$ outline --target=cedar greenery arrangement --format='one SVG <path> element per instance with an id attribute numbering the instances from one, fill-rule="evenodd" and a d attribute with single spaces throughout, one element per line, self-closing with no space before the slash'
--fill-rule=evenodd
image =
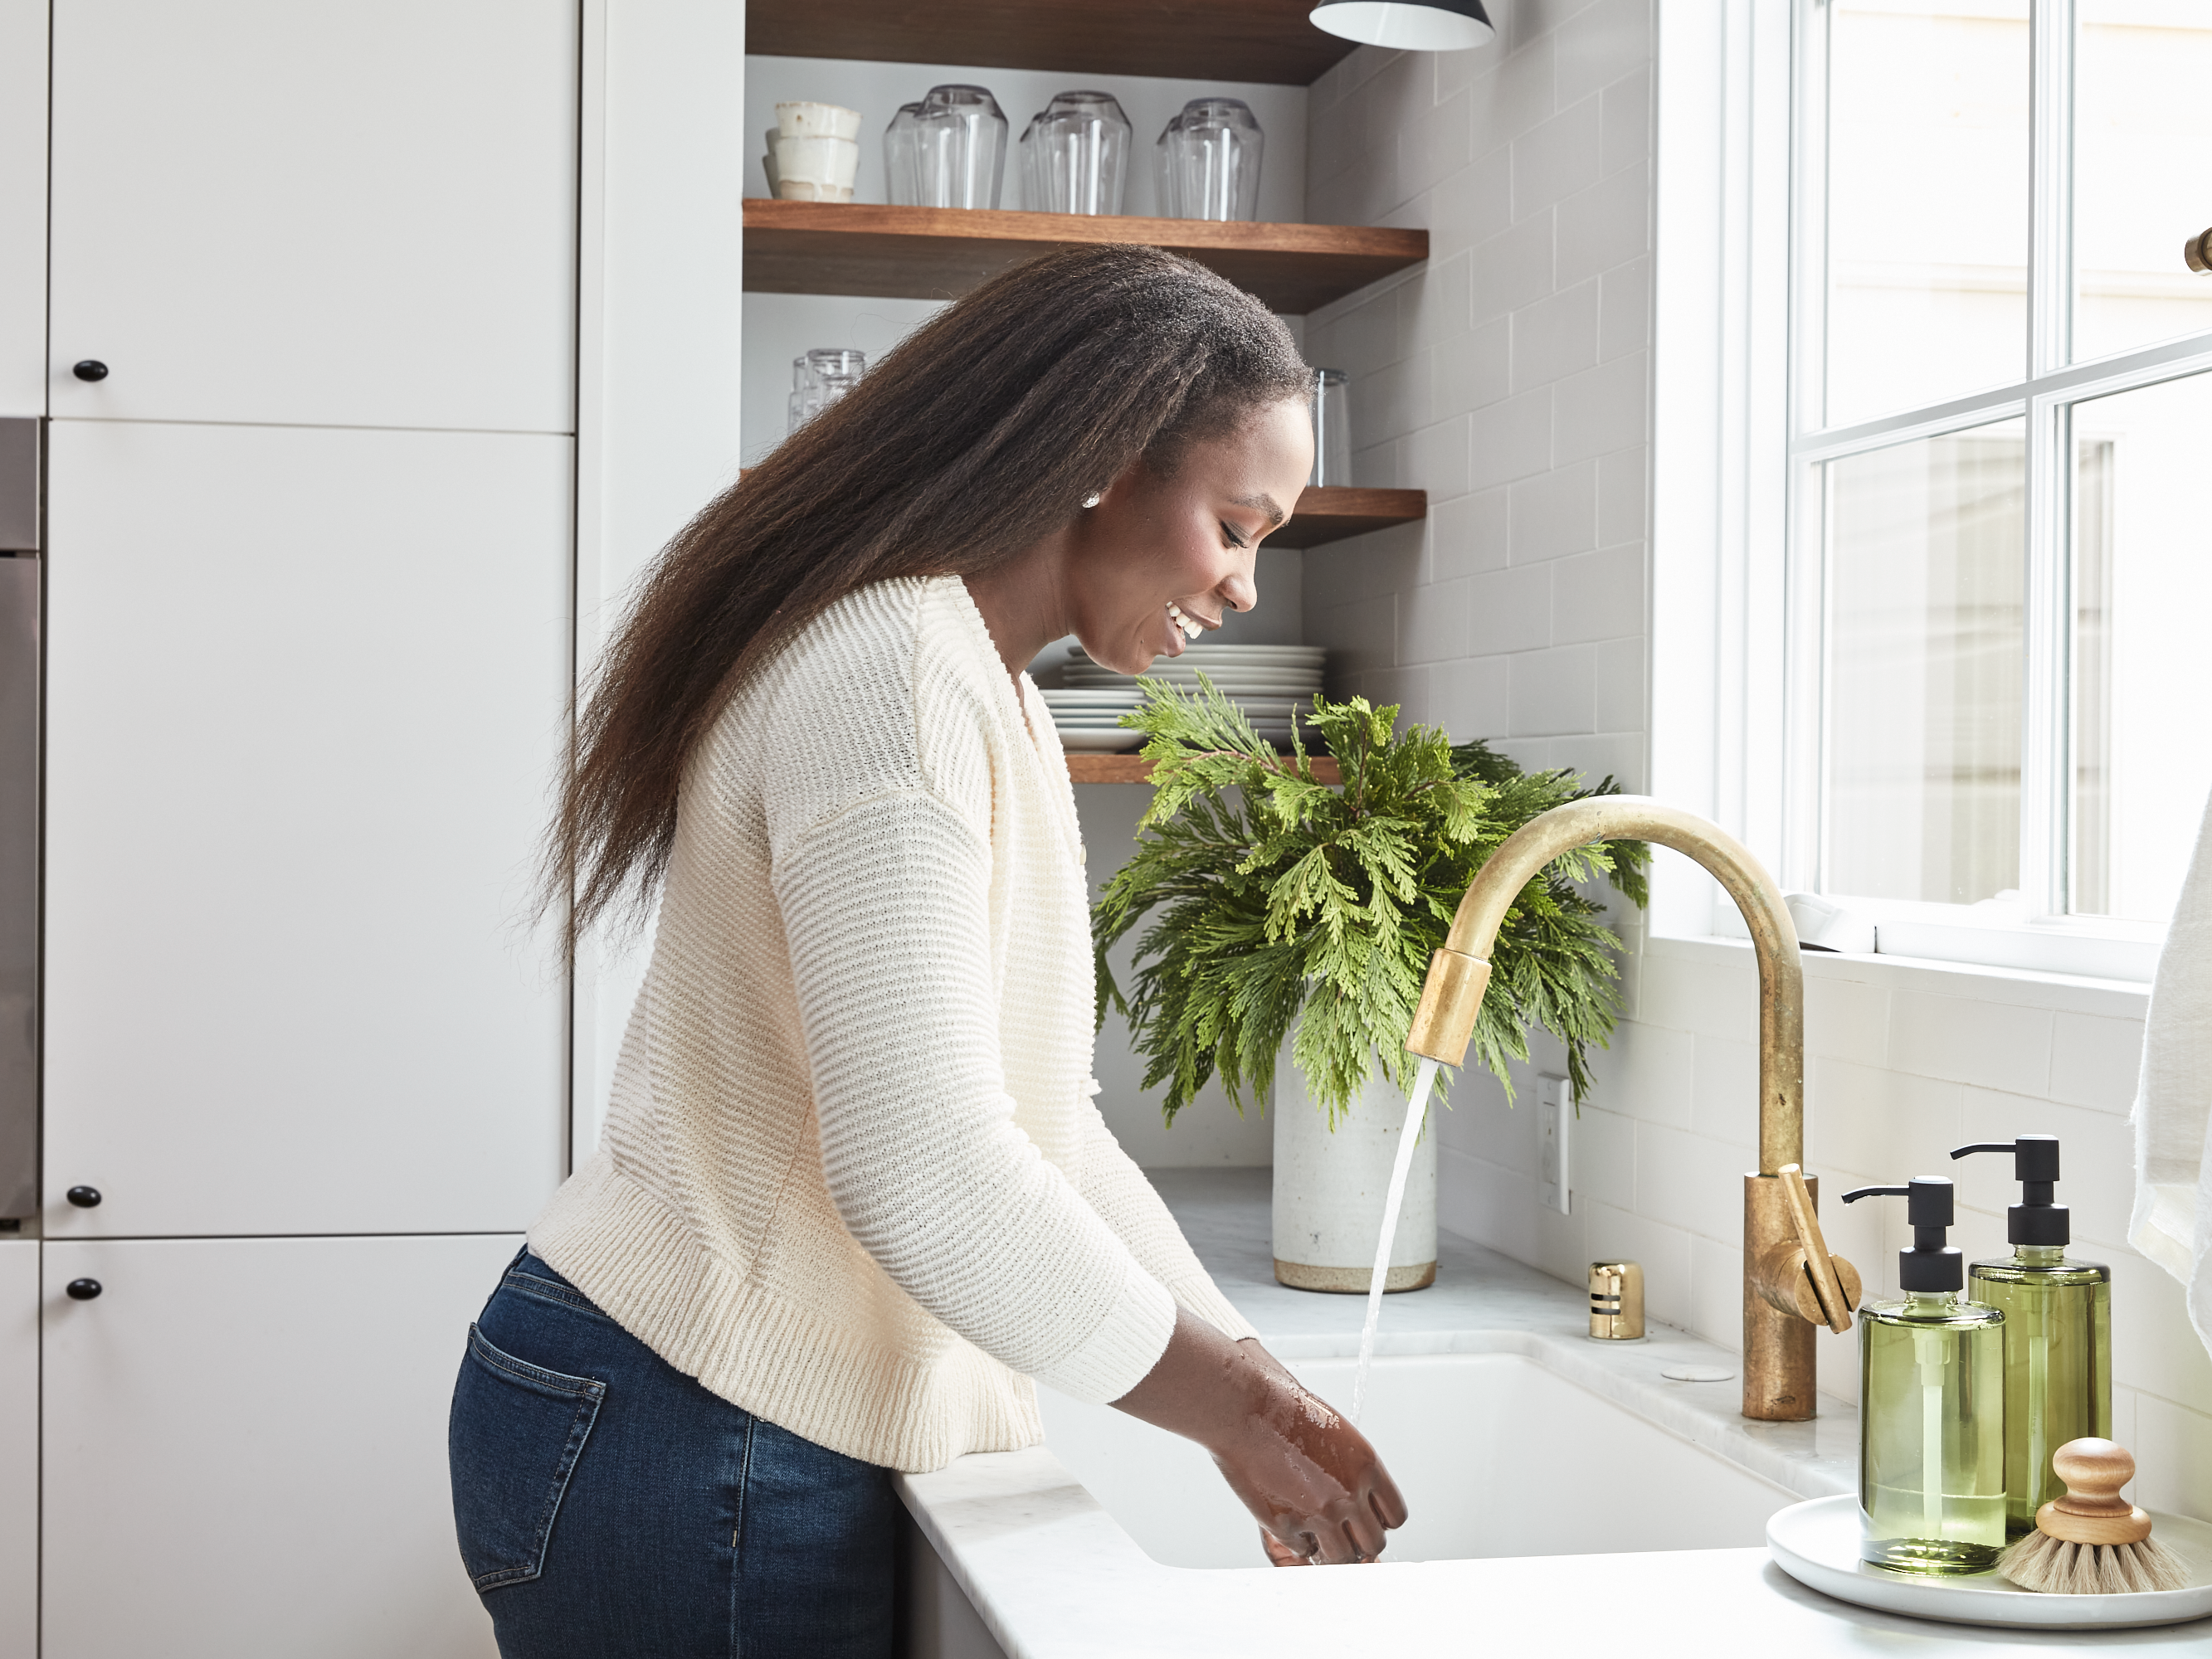
<path id="1" fill-rule="evenodd" d="M 1100 1022 L 1109 1005 L 1123 1012 L 1147 1063 L 1145 1087 L 1167 1085 L 1163 1109 L 1169 1122 L 1216 1073 L 1241 1114 L 1248 1094 L 1265 1099 L 1283 1038 L 1297 1021 L 1292 1057 L 1336 1126 L 1378 1061 L 1401 1088 L 1411 1079 L 1403 1043 L 1432 951 L 1442 945 L 1460 898 L 1490 854 L 1516 829 L 1549 808 L 1591 794 L 1617 793 L 1612 779 L 1588 790 L 1568 771 L 1528 773 L 1480 742 L 1454 745 L 1437 727 L 1396 729 L 1399 708 L 1316 699 L 1311 720 L 1340 767 L 1341 785 L 1317 782 L 1302 740 L 1282 758 L 1202 674 L 1195 694 L 1145 678 L 1146 702 L 1121 722 L 1146 731 L 1156 794 L 1139 826 L 1137 853 L 1110 882 L 1093 910 Z M 1602 907 L 1573 885 L 1601 874 L 1639 908 L 1645 902 L 1648 846 L 1624 840 L 1581 848 L 1549 865 L 1519 895 L 1499 933 L 1472 1053 L 1513 1093 L 1506 1062 L 1528 1058 L 1526 1028 L 1540 1024 L 1564 1042 L 1577 1094 L 1589 1086 L 1588 1046 L 1607 1044 L 1619 1004 L 1614 936 L 1601 922 Z M 1133 991 L 1126 997 L 1107 966 L 1108 950 L 1146 916 Z"/>

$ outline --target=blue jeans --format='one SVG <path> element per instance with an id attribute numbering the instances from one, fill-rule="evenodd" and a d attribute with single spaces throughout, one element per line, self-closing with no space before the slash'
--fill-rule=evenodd
<path id="1" fill-rule="evenodd" d="M 471 1332 L 452 1406 L 448 1452 L 461 1556 L 492 1619 L 502 1659 L 886 1659 L 891 1654 L 897 1504 L 890 1472 L 805 1440 L 714 1395 L 635 1340 L 527 1249 L 515 1258 Z"/>

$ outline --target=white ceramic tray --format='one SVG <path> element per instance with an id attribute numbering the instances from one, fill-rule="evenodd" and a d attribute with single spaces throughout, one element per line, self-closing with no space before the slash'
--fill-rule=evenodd
<path id="1" fill-rule="evenodd" d="M 2108 1595 L 2051 1595 L 2024 1591 L 1994 1571 L 1945 1578 L 1892 1572 L 1860 1561 L 1857 1499 L 1846 1494 L 1808 1500 L 1781 1510 L 1766 1523 L 1770 1551 L 1777 1564 L 1797 1581 L 1826 1595 L 1887 1612 L 1953 1623 L 2083 1630 L 2167 1625 L 2212 1615 L 2212 1524 L 2153 1511 L 2154 1535 L 2181 1558 L 2191 1575 L 2191 1588 L 2176 1591 Z"/>
<path id="2" fill-rule="evenodd" d="M 1080 729 L 1061 726 L 1056 728 L 1062 750 L 1072 752 L 1112 752 L 1127 750 L 1141 745 L 1146 736 L 1143 732 L 1108 727 Z"/>

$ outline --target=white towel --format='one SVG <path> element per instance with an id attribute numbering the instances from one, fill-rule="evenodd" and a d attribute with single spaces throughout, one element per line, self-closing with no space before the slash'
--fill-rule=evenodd
<path id="1" fill-rule="evenodd" d="M 2149 1000 L 2141 1079 L 2132 1119 L 2136 1132 L 2136 1189 L 2128 1241 L 2143 1255 L 2164 1267 L 2185 1285 L 2191 1322 L 2212 1352 L 2212 803 L 2207 815 L 2159 963 Z"/>

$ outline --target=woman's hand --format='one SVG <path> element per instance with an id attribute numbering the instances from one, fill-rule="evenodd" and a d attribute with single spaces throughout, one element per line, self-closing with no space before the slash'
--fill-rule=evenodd
<path id="1" fill-rule="evenodd" d="M 1407 1512 L 1403 1499 L 1365 1437 L 1332 1408 L 1304 1389 L 1256 1341 L 1231 1342 L 1206 1322 L 1180 1310 L 1169 1346 L 1151 1373 L 1115 1405 L 1132 1415 L 1197 1441 L 1207 1449 L 1231 1488 L 1261 1523 L 1268 1559 L 1278 1565 L 1372 1561 L 1381 1555 L 1387 1530 L 1403 1524 Z"/>

